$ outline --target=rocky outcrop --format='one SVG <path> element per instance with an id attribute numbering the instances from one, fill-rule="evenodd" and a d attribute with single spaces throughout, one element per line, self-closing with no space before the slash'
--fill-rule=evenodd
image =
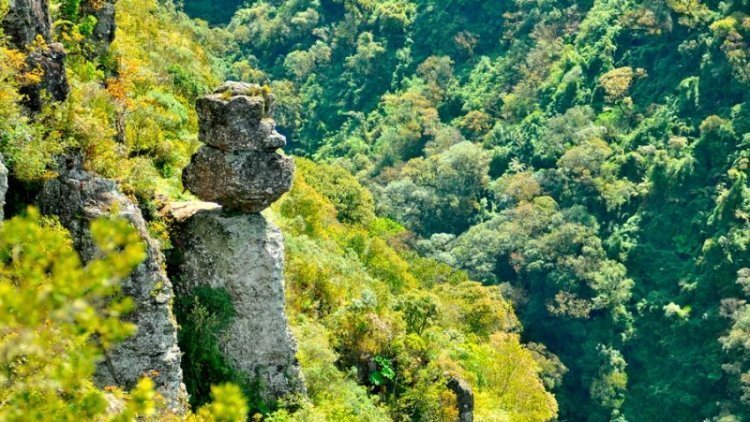
<path id="1" fill-rule="evenodd" d="M 3 30 L 9 37 L 12 46 L 19 50 L 28 52 L 27 64 L 30 70 L 42 72 L 41 82 L 22 87 L 21 93 L 26 97 L 25 105 L 33 111 L 40 111 L 42 104 L 42 94 L 45 90 L 54 101 L 64 101 L 67 97 L 69 89 L 64 67 L 65 52 L 62 44 L 52 42 L 50 17 L 49 13 L 48 0 L 10 0 L 8 12 L 2 22 Z M 44 42 L 40 44 L 36 42 L 38 37 Z"/>
<path id="2" fill-rule="evenodd" d="M 38 203 L 44 213 L 56 215 L 70 232 L 76 249 L 85 261 L 95 256 L 96 250 L 89 229 L 91 221 L 114 212 L 129 221 L 147 244 L 147 258 L 130 276 L 122 281 L 122 293 L 133 298 L 136 307 L 125 319 L 137 325 L 137 333 L 123 343 L 108 351 L 105 360 L 98 365 L 95 380 L 100 386 L 115 385 L 128 389 L 134 386 L 139 379 L 147 375 L 153 379 L 159 392 L 164 396 L 172 409 L 179 412 L 185 409 L 186 395 L 180 364 L 180 351 L 177 344 L 176 323 L 171 310 L 173 294 L 172 286 L 164 271 L 164 258 L 156 243 L 149 237 L 145 222 L 139 209 L 131 200 L 120 192 L 115 182 L 91 174 L 81 169 L 80 159 L 69 159 L 60 166 L 60 177 L 44 184 Z"/>
<path id="3" fill-rule="evenodd" d="M 227 330 L 219 338 L 219 347 L 231 366 L 245 378 L 249 385 L 257 386 L 260 397 L 269 403 L 291 393 L 305 392 L 296 357 L 296 344 L 288 328 L 285 314 L 284 283 L 283 275 L 284 253 L 283 238 L 279 229 L 260 214 L 226 214 L 221 208 L 204 203 L 173 204 L 170 213 L 175 222 L 173 242 L 181 257 L 177 269 L 179 276 L 174 278 L 177 294 L 188 296 L 195 287 L 203 286 L 226 290 L 231 298 L 236 316 Z"/>
<path id="4" fill-rule="evenodd" d="M 115 40 L 116 26 L 116 11 L 115 6 L 116 0 L 84 0 L 80 6 L 80 15 L 84 16 L 88 15 L 92 16 L 97 20 L 91 35 L 91 39 L 95 46 L 95 54 L 102 55 L 108 51 L 110 44 Z"/>
<path id="5" fill-rule="evenodd" d="M 194 156 L 183 172 L 183 185 L 202 200 L 219 203 L 226 209 L 250 213 L 260 212 L 290 189 L 293 172 L 293 160 L 276 152 L 287 143 L 284 137 L 275 131 L 275 124 L 269 116 L 273 106 L 273 98 L 271 94 L 256 85 L 230 82 L 223 85 L 212 94 L 199 99 L 196 106 L 200 121 L 200 139 L 204 144 Z"/>
<path id="6" fill-rule="evenodd" d="M 37 35 L 41 35 L 45 42 L 51 42 L 51 25 L 49 11 L 48 0 L 10 0 L 8 12 L 2 22 L 2 26 L 5 33 L 9 38 L 11 44 L 19 49 L 24 49 L 35 41 Z"/>
<path id="7" fill-rule="evenodd" d="M 220 204 L 227 209 L 251 213 L 258 212 L 267 207 L 289 189 L 293 169 L 291 160 L 278 154 L 262 154 L 244 151 L 225 152 L 216 148 L 204 146 L 193 156 L 190 166 L 184 170 L 183 184 L 202 199 Z"/>
<path id="8" fill-rule="evenodd" d="M 2 155 L 0 155 L 0 221 L 4 220 L 4 213 L 5 199 L 8 189 L 8 169 L 4 164 L 4 160 Z"/>
<path id="9" fill-rule="evenodd" d="M 446 386 L 455 394 L 459 415 L 458 422 L 473 422 L 474 402 L 473 392 L 469 384 L 462 379 L 453 376 L 449 376 Z"/>
<path id="10" fill-rule="evenodd" d="M 42 80 L 37 84 L 27 85 L 21 88 L 21 92 L 25 97 L 25 105 L 30 109 L 34 111 L 40 111 L 43 104 L 43 92 L 46 92 L 53 101 L 63 101 L 67 98 L 69 91 L 69 87 L 64 65 L 64 61 L 66 54 L 61 43 L 51 43 L 34 49 L 28 54 L 27 61 L 31 68 L 42 72 Z"/>
<path id="11" fill-rule="evenodd" d="M 202 200 L 218 203 L 221 207 L 203 202 L 173 205 L 168 212 L 174 222 L 173 242 L 178 253 L 175 276 L 177 293 L 189 297 L 198 286 L 226 290 L 231 298 L 235 316 L 219 342 L 222 353 L 233 368 L 244 377 L 247 385 L 255 386 L 261 399 L 271 402 L 292 393 L 304 393 L 305 388 L 296 358 L 296 344 L 287 326 L 283 274 L 284 256 L 283 239 L 280 230 L 258 213 L 290 189 L 294 162 L 276 151 L 285 144 L 285 139 L 274 130 L 275 124 L 270 117 L 273 101 L 271 94 L 255 85 L 229 82 L 196 103 L 200 126 L 200 138 L 204 143 L 183 173 L 183 184 Z"/>

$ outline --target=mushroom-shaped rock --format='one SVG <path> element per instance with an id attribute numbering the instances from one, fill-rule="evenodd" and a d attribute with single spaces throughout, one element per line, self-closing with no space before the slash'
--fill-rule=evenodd
<path id="1" fill-rule="evenodd" d="M 291 185 L 294 167 L 292 159 L 276 153 L 262 153 L 254 151 L 243 151 L 227 152 L 204 145 L 192 158 L 191 162 L 183 174 L 183 184 L 202 200 L 220 204 L 226 209 L 256 214 L 266 208 L 288 191 Z"/>
<path id="2" fill-rule="evenodd" d="M 194 156 L 183 172 L 183 185 L 202 200 L 218 203 L 226 209 L 250 213 L 260 212 L 290 189 L 294 167 L 293 160 L 276 152 L 287 143 L 285 138 L 275 131 L 275 123 L 268 113 L 272 110 L 273 98 L 269 91 L 256 85 L 228 81 L 211 94 L 199 99 L 196 105 L 200 126 L 200 139 L 204 144 Z"/>

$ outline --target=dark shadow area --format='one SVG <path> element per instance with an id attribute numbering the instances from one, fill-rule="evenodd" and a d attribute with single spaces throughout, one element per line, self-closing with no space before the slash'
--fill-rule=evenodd
<path id="1" fill-rule="evenodd" d="M 184 0 L 184 11 L 191 17 L 205 20 L 212 26 L 224 25 L 228 23 L 236 11 L 241 6 L 247 2 L 243 0 L 223 0 L 219 1 L 201 0 Z"/>

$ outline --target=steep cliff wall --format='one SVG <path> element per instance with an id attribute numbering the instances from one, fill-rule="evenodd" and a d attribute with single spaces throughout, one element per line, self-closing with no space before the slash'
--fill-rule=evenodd
<path id="1" fill-rule="evenodd" d="M 80 162 L 70 158 L 62 167 L 58 178 L 45 183 L 38 202 L 42 212 L 58 216 L 61 222 L 70 232 L 76 249 L 86 261 L 97 253 L 89 231 L 90 222 L 96 218 L 113 214 L 128 220 L 136 229 L 147 246 L 148 258 L 127 278 L 122 283 L 122 293 L 133 298 L 136 308 L 124 318 L 137 326 L 137 333 L 120 345 L 107 352 L 105 360 L 98 367 L 95 380 L 100 386 L 115 385 L 130 389 L 144 376 L 152 377 L 158 390 L 167 400 L 171 408 L 179 412 L 185 408 L 186 396 L 180 364 L 180 351 L 177 344 L 177 329 L 171 306 L 173 296 L 172 285 L 165 273 L 164 258 L 156 243 L 149 237 L 141 211 L 131 200 L 120 192 L 115 182 L 96 176 L 81 169 Z"/>

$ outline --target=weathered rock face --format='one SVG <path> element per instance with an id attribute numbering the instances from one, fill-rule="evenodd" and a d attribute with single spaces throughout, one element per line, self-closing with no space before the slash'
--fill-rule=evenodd
<path id="1" fill-rule="evenodd" d="M 275 124 L 269 115 L 273 107 L 273 97 L 266 91 L 255 85 L 233 82 L 227 82 L 212 94 L 198 100 L 196 107 L 200 121 L 200 139 L 205 145 L 201 147 L 183 173 L 183 185 L 203 200 L 217 203 L 226 208 L 251 213 L 262 211 L 290 189 L 294 167 L 292 159 L 276 153 L 277 149 L 285 146 L 285 138 L 275 131 Z"/>
<path id="2" fill-rule="evenodd" d="M 252 85 L 229 82 L 221 86 L 212 94 L 198 99 L 196 103 L 196 109 L 200 119 L 200 139 L 208 145 L 228 151 L 237 150 L 273 151 L 286 145 L 285 139 L 275 131 L 274 121 L 268 117 L 273 101 L 268 93 L 264 98 L 262 89 Z"/>
<path id="3" fill-rule="evenodd" d="M 39 35 L 47 44 L 42 47 L 35 47 L 29 51 L 27 63 L 31 69 L 38 69 L 44 72 L 40 83 L 23 87 L 21 91 L 26 97 L 25 105 L 33 111 L 41 110 L 42 100 L 42 91 L 47 91 L 50 97 L 56 101 L 64 101 L 67 97 L 69 89 L 64 68 L 65 53 L 62 45 L 58 43 L 51 43 L 51 26 L 47 0 L 10 0 L 8 12 L 2 22 L 3 31 L 10 37 L 11 45 L 20 51 L 27 51 Z"/>
<path id="4" fill-rule="evenodd" d="M 183 184 L 203 200 L 218 203 L 226 208 L 249 213 L 258 212 L 266 208 L 288 190 L 291 184 L 293 172 L 293 162 L 289 158 L 276 154 L 259 154 L 253 151 L 224 152 L 216 148 L 203 146 L 193 157 L 190 165 L 183 174 Z"/>
<path id="5" fill-rule="evenodd" d="M 51 24 L 47 0 L 10 0 L 8 13 L 3 20 L 2 24 L 5 34 L 9 36 L 11 44 L 15 46 L 19 49 L 23 49 L 27 46 L 33 43 L 37 35 L 41 35 L 46 42 L 51 42 Z"/>
<path id="6" fill-rule="evenodd" d="M 4 215 L 5 197 L 8 190 L 8 169 L 4 164 L 4 160 L 2 155 L 0 155 L 0 221 L 4 220 Z"/>
<path id="7" fill-rule="evenodd" d="M 80 15 L 90 15 L 96 18 L 96 23 L 92 32 L 91 38 L 96 46 L 96 53 L 100 55 L 106 53 L 110 44 L 115 40 L 116 24 L 116 11 L 115 6 L 116 0 L 87 0 L 80 3 Z"/>
<path id="8" fill-rule="evenodd" d="M 32 110 L 37 111 L 41 109 L 42 105 L 42 92 L 46 91 L 50 98 L 55 101 L 63 101 L 67 98 L 69 91 L 69 87 L 64 65 L 64 61 L 66 54 L 62 45 L 58 43 L 51 43 L 42 48 L 31 51 L 28 56 L 27 60 L 32 68 L 37 68 L 43 72 L 43 77 L 39 84 L 23 86 L 20 92 L 26 96 L 25 104 Z"/>
<path id="9" fill-rule="evenodd" d="M 98 366 L 95 381 L 101 386 L 114 385 L 130 389 L 145 375 L 151 376 L 158 390 L 167 400 L 172 409 L 179 412 L 184 410 L 187 402 L 180 364 L 180 351 L 177 344 L 176 323 L 171 310 L 172 286 L 164 271 L 164 258 L 156 243 L 149 237 L 145 222 L 139 209 L 133 202 L 119 191 L 115 182 L 95 176 L 82 170 L 78 161 L 71 159 L 62 166 L 60 178 L 45 183 L 38 202 L 43 212 L 59 216 L 61 223 L 70 231 L 76 249 L 85 261 L 91 259 L 96 251 L 89 229 L 91 221 L 99 217 L 108 215 L 114 210 L 133 225 L 147 245 L 147 258 L 122 284 L 122 293 L 134 299 L 135 309 L 125 318 L 137 326 L 138 332 L 123 343 L 107 353 L 106 359 Z"/>
<path id="10" fill-rule="evenodd" d="M 459 422 L 473 422 L 474 402 L 473 392 L 469 384 L 460 378 L 450 377 L 447 382 L 447 387 L 456 395 L 457 405 L 459 413 Z"/>
<path id="11" fill-rule="evenodd" d="M 301 393 L 305 391 L 298 363 L 295 358 L 296 344 L 288 329 L 286 317 L 283 274 L 284 256 L 283 239 L 280 230 L 259 214 L 241 215 L 228 215 L 219 208 L 206 203 L 195 202 L 173 205 L 170 214 L 175 221 L 175 245 L 181 257 L 177 267 L 178 275 L 175 287 L 178 295 L 190 295 L 192 290 L 199 286 L 225 289 L 231 297 L 236 316 L 219 342 L 222 352 L 232 366 L 246 377 L 249 385 L 257 385 L 262 399 L 272 401 L 291 393 Z"/>

